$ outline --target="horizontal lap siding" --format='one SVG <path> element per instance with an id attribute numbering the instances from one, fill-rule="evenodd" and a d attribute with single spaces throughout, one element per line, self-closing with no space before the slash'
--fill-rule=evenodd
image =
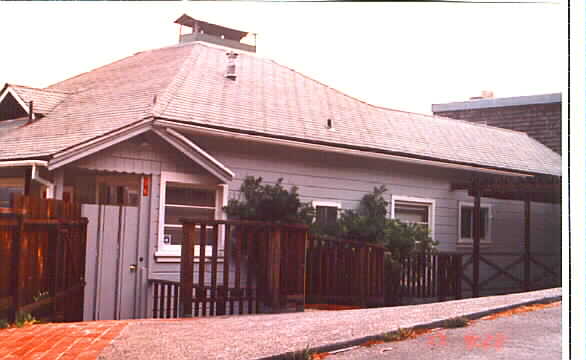
<path id="1" fill-rule="evenodd" d="M 305 150 L 289 147 L 255 143 L 217 137 L 191 136 L 194 142 L 237 174 L 229 184 L 229 198 L 238 198 L 240 185 L 246 176 L 262 176 L 265 183 L 273 183 L 279 178 L 284 178 L 284 186 L 298 185 L 301 201 L 321 200 L 341 202 L 342 208 L 349 209 L 355 208 L 364 194 L 371 192 L 374 186 L 387 185 L 386 197 L 389 201 L 391 195 L 410 196 L 435 200 L 435 239 L 440 242 L 439 249 L 443 251 L 471 251 L 470 247 L 457 246 L 458 232 L 458 201 L 474 202 L 464 191 L 450 192 L 450 182 L 466 178 L 469 174 L 454 170 L 339 154 Z M 204 170 L 196 165 L 189 159 L 158 139 L 147 136 L 150 147 L 141 147 L 135 143 L 126 142 L 84 159 L 75 164 L 80 167 L 91 169 L 152 174 L 152 190 L 150 214 L 151 220 L 148 256 L 148 273 L 150 278 L 177 280 L 179 276 L 179 263 L 156 263 L 154 254 L 158 236 L 160 172 L 165 171 L 205 174 Z M 518 250 L 523 242 L 523 202 L 482 199 L 483 203 L 493 204 L 492 236 L 493 244 L 489 249 L 495 251 Z M 532 203 L 532 242 L 534 250 L 559 251 L 560 238 L 559 219 L 559 206 Z"/>
<path id="2" fill-rule="evenodd" d="M 439 249 L 443 251 L 472 251 L 469 247 L 457 246 L 458 234 L 458 207 L 460 201 L 472 203 L 473 199 L 464 191 L 450 191 L 450 183 L 470 175 L 455 170 L 427 167 L 377 159 L 305 150 L 290 147 L 250 143 L 239 140 L 229 140 L 204 136 L 193 136 L 193 140 L 236 173 L 236 177 L 230 184 L 230 198 L 238 198 L 239 188 L 246 176 L 262 176 L 264 182 L 273 183 L 279 178 L 283 178 L 283 184 L 288 187 L 294 185 L 298 186 L 301 201 L 321 200 L 328 201 L 339 201 L 344 209 L 354 209 L 364 194 L 371 192 L 374 186 L 387 185 L 386 199 L 390 200 L 391 195 L 410 196 L 435 200 L 435 239 L 440 242 Z M 492 251 L 519 250 L 523 245 L 524 213 L 523 202 L 488 199 L 482 198 L 482 204 L 492 204 Z M 559 207 L 546 204 L 532 203 L 532 247 L 535 251 L 546 250 L 551 251 L 552 244 L 560 244 Z"/>

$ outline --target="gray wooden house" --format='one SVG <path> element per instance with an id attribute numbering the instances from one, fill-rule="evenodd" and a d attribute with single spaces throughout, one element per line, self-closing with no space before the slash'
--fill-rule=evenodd
<path id="1" fill-rule="evenodd" d="M 271 60 L 256 56 L 254 47 L 240 42 L 246 33 L 183 17 L 176 22 L 193 30 L 176 45 L 145 51 L 41 89 L 9 84 L 0 91 L 0 207 L 7 206 L 10 194 L 21 192 L 60 199 L 74 199 L 83 203 L 83 212 L 89 219 L 86 282 L 86 319 L 147 317 L 151 300 L 148 278 L 177 279 L 181 239 L 179 217 L 225 218 L 221 207 L 237 194 L 245 176 L 262 176 L 267 183 L 283 177 L 285 185 L 297 185 L 302 200 L 314 203 L 319 217 L 329 218 L 340 209 L 353 209 L 364 194 L 381 184 L 387 185 L 390 217 L 426 224 L 441 251 L 471 251 L 473 196 L 453 184 L 479 178 L 533 178 L 561 176 L 561 156 L 523 133 L 435 116 L 405 112 L 373 106 L 338 91 Z M 482 198 L 480 251 L 519 251 L 524 247 L 524 201 Z M 560 204 L 553 202 L 531 203 L 531 250 L 555 254 L 561 253 Z"/>

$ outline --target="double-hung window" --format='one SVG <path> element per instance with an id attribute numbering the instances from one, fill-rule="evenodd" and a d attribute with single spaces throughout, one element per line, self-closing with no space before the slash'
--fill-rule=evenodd
<path id="1" fill-rule="evenodd" d="M 179 257 L 181 253 L 181 248 L 183 241 L 183 231 L 181 219 L 211 220 L 224 218 L 222 207 L 227 203 L 225 185 L 210 184 L 208 185 L 200 179 L 183 176 L 164 174 L 161 179 L 160 214 L 159 218 L 160 224 L 159 246 L 156 254 L 160 261 L 167 261 L 164 257 Z M 206 254 L 211 253 L 212 236 L 214 236 L 213 226 L 207 225 L 205 231 L 206 244 L 202 244 L 201 229 L 200 225 L 196 225 L 195 238 L 195 254 L 199 254 L 199 246 L 206 246 Z M 223 249 L 222 236 L 218 234 L 219 248 Z"/>
<path id="2" fill-rule="evenodd" d="M 322 226 L 332 226 L 336 224 L 338 216 L 339 211 L 341 207 L 340 203 L 336 202 L 322 201 L 313 201 L 312 204 L 315 210 L 315 223 L 316 223 Z"/>
<path id="3" fill-rule="evenodd" d="M 167 182 L 165 188 L 165 195 L 166 199 L 165 203 L 164 230 L 163 245 L 180 246 L 183 240 L 183 233 L 182 226 L 180 218 L 205 219 L 213 220 L 215 218 L 216 206 L 216 191 L 212 189 L 198 188 L 183 184 L 171 182 Z M 196 227 L 195 245 L 201 245 L 201 231 Z M 212 228 L 208 227 L 206 239 L 210 240 Z"/>
<path id="4" fill-rule="evenodd" d="M 430 231 L 430 237 L 434 239 L 434 227 L 435 201 L 431 199 L 425 199 L 413 197 L 397 196 L 393 196 L 391 202 L 391 217 L 402 222 L 422 225 Z"/>
<path id="5" fill-rule="evenodd" d="M 474 215 L 473 217 L 474 207 L 473 203 L 459 202 L 459 242 L 464 244 L 473 242 Z M 480 214 L 480 243 L 491 243 L 491 209 L 490 205 L 481 205 Z"/>

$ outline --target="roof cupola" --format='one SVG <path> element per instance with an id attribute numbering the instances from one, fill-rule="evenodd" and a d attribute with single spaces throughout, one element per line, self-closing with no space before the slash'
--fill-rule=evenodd
<path id="1" fill-rule="evenodd" d="M 205 22 L 206 21 L 197 20 L 185 14 L 184 14 L 174 22 L 180 25 L 179 34 L 179 43 L 182 43 L 198 41 L 206 42 L 227 47 L 250 52 L 256 52 L 256 34 L 254 34 L 254 45 L 241 42 L 250 33 Z M 191 28 L 191 33 L 183 34 L 183 27 Z"/>

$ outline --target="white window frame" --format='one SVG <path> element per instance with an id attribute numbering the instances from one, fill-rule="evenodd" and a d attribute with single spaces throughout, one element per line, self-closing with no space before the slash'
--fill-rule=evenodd
<path id="1" fill-rule="evenodd" d="M 469 238 L 461 238 L 461 227 L 462 207 L 471 207 L 474 211 L 474 203 L 470 202 L 460 201 L 458 205 L 458 245 L 473 245 L 473 237 Z M 493 217 L 492 212 L 492 204 L 481 204 L 481 209 L 488 209 L 487 218 L 487 229 L 485 233 L 485 239 L 480 239 L 480 244 L 492 244 L 492 221 Z"/>
<path id="2" fill-rule="evenodd" d="M 424 205 L 428 207 L 428 222 L 430 233 L 430 237 L 434 242 L 435 238 L 435 212 L 436 214 L 435 205 L 435 200 L 433 199 L 396 195 L 391 195 L 391 206 L 390 217 L 396 220 L 395 213 L 396 202 L 407 202 L 416 203 L 420 205 Z"/>
<path id="3" fill-rule="evenodd" d="M 195 188 L 215 190 L 216 194 L 215 212 L 214 217 L 215 220 L 226 220 L 226 215 L 223 207 L 227 205 L 228 201 L 228 185 L 213 183 L 213 179 L 208 176 L 202 175 L 188 174 L 169 172 L 162 172 L 159 191 L 159 217 L 157 247 L 155 254 L 157 262 L 179 262 L 181 254 L 181 245 L 164 244 L 165 211 L 166 201 L 166 187 L 169 182 L 183 184 Z M 222 256 L 224 245 L 224 237 L 220 232 L 218 246 L 218 254 Z M 212 256 L 212 245 L 206 245 L 205 252 L 206 256 Z M 200 249 L 200 245 L 195 245 L 194 248 L 195 259 L 199 255 Z"/>
<path id="4" fill-rule="evenodd" d="M 337 220 L 339 217 L 339 209 L 341 209 L 341 204 L 340 202 L 332 201 L 327 201 L 315 200 L 317 201 L 312 201 L 312 206 L 314 210 L 315 211 L 316 211 L 313 221 L 314 224 L 317 220 L 317 208 L 318 206 L 327 207 L 334 207 L 338 209 L 336 216 Z"/>

